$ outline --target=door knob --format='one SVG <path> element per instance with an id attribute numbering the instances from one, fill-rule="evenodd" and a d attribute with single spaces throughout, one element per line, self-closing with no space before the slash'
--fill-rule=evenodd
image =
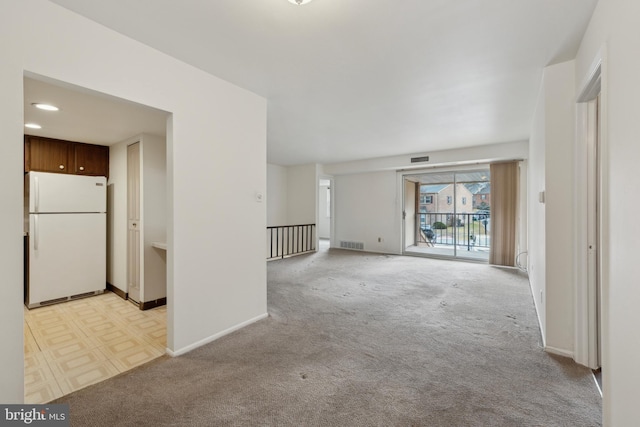
<path id="1" fill-rule="evenodd" d="M 64 165 L 60 164 L 62 165 L 59 165 L 59 169 L 62 170 L 65 168 Z"/>
<path id="2" fill-rule="evenodd" d="M 79 169 L 80 171 L 84 171 L 85 168 L 82 166 L 80 166 Z"/>

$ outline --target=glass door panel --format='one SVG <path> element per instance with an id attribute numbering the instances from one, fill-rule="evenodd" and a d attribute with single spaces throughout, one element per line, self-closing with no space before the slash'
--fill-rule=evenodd
<path id="1" fill-rule="evenodd" d="M 489 256 L 490 242 L 490 211 L 491 201 L 489 168 L 471 171 L 426 173 L 405 176 L 405 217 L 408 210 L 415 214 L 414 220 L 404 223 L 406 237 L 416 235 L 415 239 L 405 239 L 405 253 L 428 256 L 453 257 L 487 261 Z M 408 182 L 415 183 L 415 188 L 420 190 L 416 198 L 414 192 L 407 195 Z M 415 199 L 415 209 L 406 208 Z"/>

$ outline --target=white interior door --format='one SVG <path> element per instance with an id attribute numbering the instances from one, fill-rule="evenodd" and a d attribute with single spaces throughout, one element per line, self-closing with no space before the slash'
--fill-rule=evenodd
<path id="1" fill-rule="evenodd" d="M 128 298 L 137 303 L 141 301 L 141 240 L 140 187 L 140 144 L 136 143 L 128 146 L 127 169 L 127 211 L 128 221 L 127 256 L 128 288 Z"/>
<path id="2" fill-rule="evenodd" d="M 600 174 L 599 150 L 600 132 L 599 96 L 589 103 L 589 125 L 590 133 L 588 141 L 587 164 L 588 171 L 587 196 L 587 219 L 588 269 L 587 273 L 588 281 L 588 296 L 591 308 L 594 312 L 589 317 L 589 328 L 592 332 L 590 334 L 589 354 L 590 366 L 599 367 L 601 359 L 601 321 L 600 304 L 601 300 L 600 269 Z"/>

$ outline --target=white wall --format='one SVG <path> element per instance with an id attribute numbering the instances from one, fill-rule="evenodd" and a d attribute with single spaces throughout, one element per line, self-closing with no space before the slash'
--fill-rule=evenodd
<path id="1" fill-rule="evenodd" d="M 635 219 L 640 209 L 640 198 L 635 194 L 638 180 L 638 160 L 640 156 L 640 145 L 638 141 L 638 123 L 640 116 L 640 55 L 640 27 L 637 20 L 640 15 L 640 2 L 625 0 L 601 0 L 597 6 L 576 58 L 576 82 L 579 91 L 587 79 L 593 63 L 606 43 L 602 75 L 603 131 L 602 140 L 603 184 L 602 199 L 604 240 L 601 245 L 603 260 L 603 325 L 603 417 L 605 426 L 624 426 L 637 424 L 637 386 L 640 381 L 640 365 L 637 358 L 640 353 L 640 288 L 639 284 L 640 272 L 637 251 L 640 223 Z"/>
<path id="2" fill-rule="evenodd" d="M 287 167 L 287 219 L 290 225 L 310 224 L 312 223 L 317 224 L 317 205 L 318 179 L 318 166 L 315 164 L 306 164 L 308 165 L 293 166 Z"/>
<path id="3" fill-rule="evenodd" d="M 547 103 L 546 108 L 545 191 L 546 275 L 546 345 L 548 349 L 566 355 L 573 356 L 575 326 L 574 321 L 574 271 L 573 267 L 575 248 L 573 201 L 576 187 L 574 175 L 575 103 L 575 75 L 574 60 L 545 68 L 544 83 Z"/>
<path id="4" fill-rule="evenodd" d="M 0 48 L 3 64 L 0 68 L 0 175 L 3 208 L 0 212 L 0 265 L 4 284 L 0 289 L 0 339 L 3 343 L 0 400 L 6 404 L 23 401 L 22 296 L 22 244 L 23 71 L 27 71 L 116 96 L 173 113 L 168 130 L 168 199 L 170 208 L 168 214 L 168 349 L 180 353 L 266 315 L 266 271 L 263 243 L 248 247 L 244 242 L 265 236 L 266 204 L 256 202 L 255 193 L 266 191 L 266 100 L 238 88 L 44 0 L 23 0 L 19 2 L 3 2 L 0 7 Z M 229 176 L 234 176 L 233 185 L 229 185 Z"/>
<path id="5" fill-rule="evenodd" d="M 402 253 L 402 184 L 397 175 L 396 170 L 408 170 L 417 167 L 409 162 L 412 155 L 399 156 L 328 165 L 323 166 L 324 172 L 334 176 L 334 240 L 331 246 L 339 246 L 339 240 L 365 242 L 365 250 L 379 252 L 398 254 Z M 461 149 L 447 150 L 429 153 L 431 167 L 474 164 L 483 160 L 490 161 L 513 159 L 526 159 L 529 153 L 527 141 Z M 425 169 L 426 165 L 421 165 L 420 170 Z M 383 242 L 378 242 L 378 237 L 382 238 Z"/>
<path id="6" fill-rule="evenodd" d="M 280 226 L 288 224 L 287 214 L 288 204 L 287 194 L 288 182 L 288 178 L 287 167 L 273 164 L 267 164 L 267 193 L 266 197 L 267 205 L 267 226 Z"/>
<path id="7" fill-rule="evenodd" d="M 575 279 L 573 265 L 574 254 L 576 250 L 573 222 L 573 208 L 575 188 L 574 169 L 575 109 L 574 60 L 545 68 L 533 122 L 529 147 L 529 279 L 538 314 L 544 345 L 548 351 L 570 357 L 574 356 L 574 305 Z M 539 194 L 544 191 L 544 203 L 540 203 Z"/>
<path id="8" fill-rule="evenodd" d="M 330 238 L 330 216 L 326 216 L 326 194 L 327 186 L 319 186 L 319 179 L 321 171 L 321 165 L 311 164 L 292 166 L 283 166 L 267 164 L 267 225 L 272 226 L 289 225 L 316 224 L 316 237 Z M 267 248 L 268 254 L 271 248 Z"/>
<path id="9" fill-rule="evenodd" d="M 8 404 L 23 403 L 24 395 L 23 311 L 23 230 L 24 226 L 23 207 L 23 97 L 22 89 L 23 77 L 21 60 L 22 50 L 19 45 L 7 46 L 10 41 L 15 43 L 15 35 L 12 30 L 22 33 L 21 29 L 15 26 L 27 26 L 29 22 L 20 20 L 17 11 L 22 9 L 22 2 L 3 2 L 0 8 L 0 50 L 2 54 L 2 64 L 0 70 L 0 135 L 0 197 L 2 204 L 0 211 L 0 269 L 2 273 L 2 285 L 0 285 L 0 340 L 3 344 L 0 359 L 2 367 L 0 371 L 0 402 Z M 5 21 L 19 21 L 10 24 Z"/>
<path id="10" fill-rule="evenodd" d="M 281 166 L 273 164 L 267 164 L 267 224 L 271 226 L 305 224 L 316 223 L 319 165 L 313 164 L 290 166 Z"/>
<path id="11" fill-rule="evenodd" d="M 352 174 L 388 170 L 398 170 L 419 169 L 452 165 L 460 165 L 482 163 L 489 163 L 493 161 L 523 159 L 528 156 L 528 141 L 517 141 L 508 143 L 492 144 L 481 146 L 404 155 L 369 159 L 356 161 L 323 165 L 323 172 L 329 175 Z M 410 158 L 429 155 L 429 161 L 417 164 L 411 163 Z"/>
<path id="12" fill-rule="evenodd" d="M 546 249 L 545 205 L 539 201 L 539 194 L 545 191 L 545 160 L 546 138 L 545 132 L 546 116 L 546 98 L 543 80 L 536 107 L 529 145 L 528 210 L 528 240 L 529 244 L 528 251 L 528 274 L 534 300 L 540 324 L 543 341 L 546 346 L 546 313 L 545 308 L 546 264 L 545 247 Z"/>
<path id="13" fill-rule="evenodd" d="M 142 221 L 144 241 L 143 251 L 144 269 L 144 281 L 141 296 L 141 301 L 145 302 L 158 300 L 167 296 L 166 289 L 166 251 L 152 246 L 153 242 L 166 242 L 166 212 L 167 208 L 166 191 L 166 142 L 164 138 L 145 134 L 140 137 L 141 145 L 141 188 L 143 221 Z"/>
<path id="14" fill-rule="evenodd" d="M 352 241 L 364 243 L 364 250 L 370 252 L 393 253 L 397 254 L 401 253 L 401 226 L 400 219 L 396 204 L 396 171 L 384 171 L 368 173 L 334 176 L 334 183 L 334 230 L 335 246 L 339 246 L 339 241 Z M 378 242 L 378 238 L 382 238 L 382 242 Z"/>
<path id="15" fill-rule="evenodd" d="M 529 248 L 530 254 L 529 267 L 531 287 L 539 317 L 545 348 L 549 351 L 570 357 L 574 356 L 574 268 L 575 239 L 573 223 L 574 219 L 574 195 L 576 188 L 574 169 L 575 107 L 574 60 L 545 68 L 531 133 L 530 148 L 530 177 Z M 544 191 L 544 203 L 539 203 L 539 194 Z"/>

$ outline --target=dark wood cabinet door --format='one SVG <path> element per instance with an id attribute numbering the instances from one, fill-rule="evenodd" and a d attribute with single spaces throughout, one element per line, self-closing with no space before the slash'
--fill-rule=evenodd
<path id="1" fill-rule="evenodd" d="M 73 167 L 72 144 L 67 141 L 30 136 L 25 136 L 25 172 L 32 171 L 36 171 L 62 173 L 73 173 Z"/>
<path id="2" fill-rule="evenodd" d="M 104 146 L 78 143 L 74 144 L 75 158 L 75 174 L 95 176 L 103 176 L 108 177 L 109 169 L 109 146 Z"/>

